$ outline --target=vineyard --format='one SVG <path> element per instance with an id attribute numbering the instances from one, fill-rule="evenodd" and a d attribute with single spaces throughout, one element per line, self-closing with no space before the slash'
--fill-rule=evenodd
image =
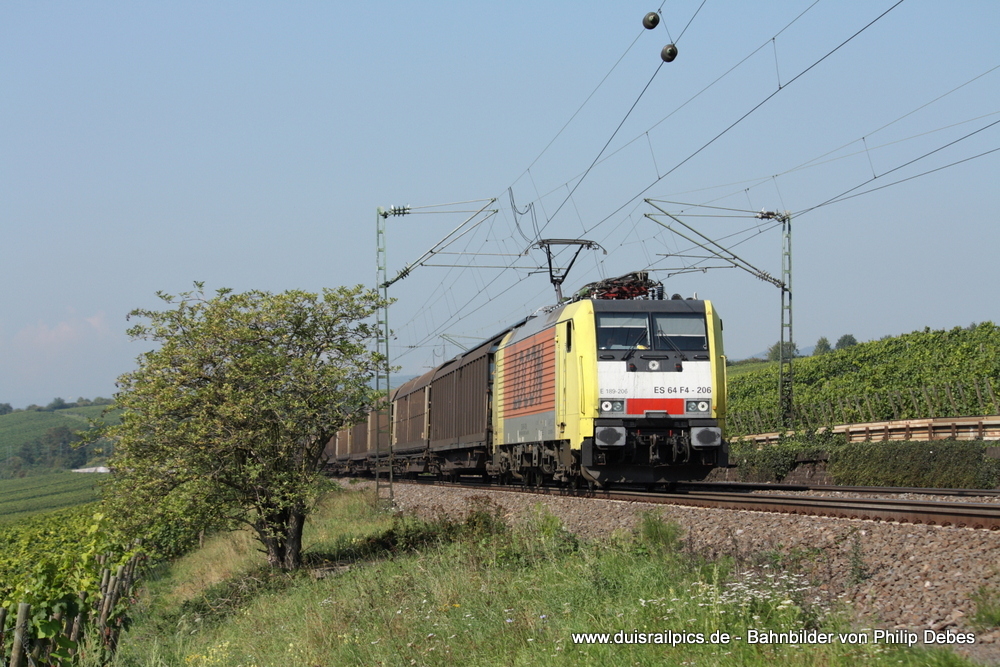
<path id="1" fill-rule="evenodd" d="M 133 545 L 123 545 L 95 503 L 36 516 L 0 526 L 0 662 L 14 667 L 31 663 L 38 665 L 68 665 L 84 650 L 105 655 L 113 652 L 122 626 L 136 569 L 142 558 Z"/>
<path id="2" fill-rule="evenodd" d="M 815 428 L 838 424 L 926 418 L 1000 414 L 1000 327 L 988 322 L 966 328 L 934 331 L 926 330 L 866 343 L 818 356 L 794 360 L 795 427 Z M 729 433 L 732 437 L 778 430 L 782 427 L 778 406 L 778 368 L 776 364 L 731 378 L 729 384 Z"/>
<path id="3" fill-rule="evenodd" d="M 16 479 L 0 479 L 0 525 L 12 521 L 22 519 L 34 514 L 72 507 L 91 502 L 96 501 L 98 496 L 96 488 L 98 482 L 107 475 L 98 473 L 87 474 L 64 472 L 58 472 Z"/>

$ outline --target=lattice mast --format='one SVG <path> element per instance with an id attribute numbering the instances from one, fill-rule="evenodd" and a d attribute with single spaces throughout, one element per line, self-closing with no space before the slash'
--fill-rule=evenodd
<path id="1" fill-rule="evenodd" d="M 795 353 L 793 333 L 792 284 L 792 249 L 791 216 L 789 211 L 774 215 L 782 224 L 781 313 L 781 327 L 779 365 L 779 410 L 783 428 L 793 428 L 795 417 L 793 394 L 793 360 Z"/>
<path id="2" fill-rule="evenodd" d="M 790 429 L 793 425 L 795 417 L 793 395 L 793 360 L 795 353 L 793 333 L 792 284 L 792 241 L 790 212 L 786 211 L 780 217 L 782 224 L 782 280 L 783 286 L 781 290 L 782 299 L 781 308 L 781 354 L 779 370 L 779 385 L 780 407 L 783 426 Z M 785 343 L 787 336 L 787 347 Z"/>
<path id="3" fill-rule="evenodd" d="M 377 313 L 377 351 L 383 355 L 384 360 L 375 377 L 376 392 L 383 393 L 385 397 L 382 409 L 385 415 L 384 425 L 378 409 L 375 413 L 375 461 L 376 507 L 390 510 L 394 504 L 393 481 L 393 458 L 392 439 L 393 422 L 390 398 L 390 331 L 388 317 L 388 288 L 390 283 L 387 273 L 387 251 L 386 221 L 389 216 L 401 216 L 410 212 L 410 206 L 392 206 L 387 210 L 381 207 L 376 208 L 376 240 L 377 262 L 376 289 L 381 291 L 383 303 Z M 383 454 L 385 458 L 385 469 L 383 472 Z M 386 446 L 383 453 L 383 435 Z"/>

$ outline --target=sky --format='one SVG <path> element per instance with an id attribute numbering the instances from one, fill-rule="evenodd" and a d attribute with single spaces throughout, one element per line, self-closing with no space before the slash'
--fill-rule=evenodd
<path id="1" fill-rule="evenodd" d="M 538 239 L 588 239 L 601 247 L 583 250 L 564 281 L 567 294 L 603 277 L 650 269 L 669 293 L 711 299 L 724 319 L 727 355 L 734 360 L 763 352 L 780 337 L 780 291 L 773 285 L 714 258 L 664 225 L 700 240 L 682 222 L 761 272 L 782 276 L 782 227 L 753 216 L 758 211 L 791 212 L 794 337 L 800 349 L 850 333 L 861 341 L 923 329 L 1000 320 L 998 193 L 1000 122 L 1000 6 L 993 2 L 791 0 L 767 3 L 725 1 L 496 3 L 30 2 L 0 3 L 0 400 L 16 407 L 115 393 L 115 382 L 151 344 L 125 335 L 129 310 L 162 307 L 156 291 L 178 294 L 203 280 L 207 289 L 309 290 L 376 282 L 376 208 L 408 204 L 413 214 L 386 218 L 389 275 L 435 251 L 391 288 L 392 357 L 401 375 L 420 373 L 555 300 Z M 655 30 L 644 30 L 641 18 L 652 10 L 663 16 Z M 678 58 L 664 64 L 659 52 L 676 42 Z M 564 248 L 555 265 L 565 267 L 570 258 Z"/>

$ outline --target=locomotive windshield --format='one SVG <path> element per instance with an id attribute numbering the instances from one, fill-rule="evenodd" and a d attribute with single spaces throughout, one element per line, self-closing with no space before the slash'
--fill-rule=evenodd
<path id="1" fill-rule="evenodd" d="M 627 350 L 633 348 L 648 348 L 648 315 L 644 313 L 599 313 L 597 317 L 598 335 L 598 348 L 605 350 Z"/>
<path id="2" fill-rule="evenodd" d="M 653 313 L 652 318 L 654 334 L 654 349 L 675 349 L 683 351 L 703 351 L 708 349 L 706 330 L 706 324 L 704 316 L 696 314 L 661 314 Z"/>
<path id="3" fill-rule="evenodd" d="M 695 313 L 597 313 L 598 349 L 606 350 L 651 349 L 661 350 L 704 351 L 708 349 L 705 316 Z"/>

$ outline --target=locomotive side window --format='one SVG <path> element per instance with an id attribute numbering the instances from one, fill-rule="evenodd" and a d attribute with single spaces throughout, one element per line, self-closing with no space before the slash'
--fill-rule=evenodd
<path id="1" fill-rule="evenodd" d="M 708 349 L 705 317 L 701 315 L 677 313 L 673 314 L 660 314 L 652 313 L 654 337 L 654 348 L 660 350 L 703 351 Z"/>
<path id="2" fill-rule="evenodd" d="M 648 319 L 646 314 L 616 313 L 597 313 L 597 336 L 599 349 L 606 350 L 626 350 L 634 348 L 641 349 L 648 348 Z"/>

